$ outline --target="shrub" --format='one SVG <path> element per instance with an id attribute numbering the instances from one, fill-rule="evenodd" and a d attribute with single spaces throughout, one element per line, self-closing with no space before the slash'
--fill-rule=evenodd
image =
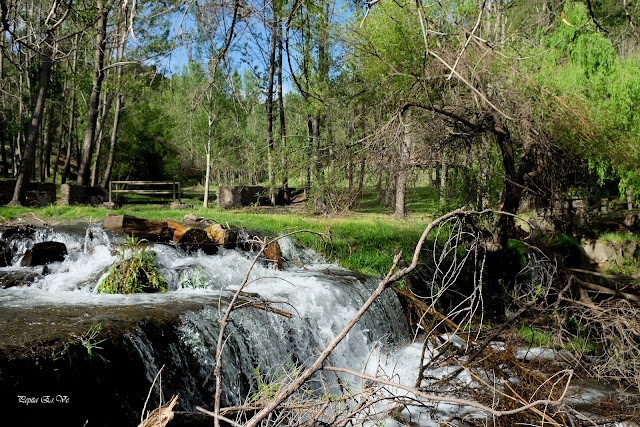
<path id="1" fill-rule="evenodd" d="M 160 274 L 155 266 L 155 253 L 140 245 L 145 239 L 139 239 L 132 237 L 127 239 L 121 248 L 117 259 L 112 266 L 110 272 L 102 281 L 98 288 L 98 292 L 102 293 L 117 294 L 147 293 L 160 292 L 166 292 L 166 282 Z"/>

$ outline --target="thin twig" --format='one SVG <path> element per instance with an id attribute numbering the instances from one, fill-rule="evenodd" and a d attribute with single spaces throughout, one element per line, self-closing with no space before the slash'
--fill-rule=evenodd
<path id="1" fill-rule="evenodd" d="M 145 418 L 144 415 L 146 410 L 147 404 L 150 398 L 153 388 L 165 365 L 163 365 L 158 371 L 150 387 L 149 392 L 144 404 L 143 409 L 141 416 L 141 423 L 143 423 Z"/>
<path id="2" fill-rule="evenodd" d="M 565 395 L 568 388 L 568 384 L 560 398 L 556 400 L 546 399 L 538 400 L 514 409 L 505 411 L 499 411 L 492 408 L 473 401 L 451 397 L 426 394 L 414 388 L 380 378 L 368 375 L 355 371 L 344 368 L 332 367 L 323 367 L 324 370 L 347 373 L 370 381 L 376 382 L 401 389 L 409 392 L 424 399 L 432 401 L 444 402 L 456 404 L 462 406 L 467 406 L 476 408 L 484 412 L 497 417 L 516 414 L 539 406 L 558 406 L 563 404 Z"/>

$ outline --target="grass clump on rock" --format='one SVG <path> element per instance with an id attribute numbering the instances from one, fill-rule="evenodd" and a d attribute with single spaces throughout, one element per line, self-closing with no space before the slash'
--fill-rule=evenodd
<path id="1" fill-rule="evenodd" d="M 119 294 L 166 292 L 166 282 L 157 269 L 154 263 L 156 254 L 155 253 L 140 245 L 145 239 L 138 239 L 132 236 L 125 241 L 118 254 L 118 259 L 114 262 L 108 275 L 103 279 L 98 288 L 98 293 Z"/>

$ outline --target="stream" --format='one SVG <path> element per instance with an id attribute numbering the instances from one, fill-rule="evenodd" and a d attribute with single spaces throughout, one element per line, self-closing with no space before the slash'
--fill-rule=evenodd
<path id="1" fill-rule="evenodd" d="M 213 409 L 215 352 L 219 330 L 218 320 L 249 269 L 254 254 L 238 249 L 219 249 L 218 254 L 188 253 L 172 245 L 150 245 L 169 292 L 156 294 L 112 295 L 96 293 L 99 283 L 107 274 L 124 239 L 121 232 L 105 232 L 100 223 L 76 224 L 37 229 L 30 237 L 8 240 L 15 250 L 9 266 L 0 268 L 0 400 L 19 426 L 40 426 L 51 421 L 70 426 L 137 426 L 146 400 L 149 411 L 175 394 L 179 395 L 178 411 L 194 412 L 196 406 Z M 283 271 L 259 262 L 250 273 L 249 282 L 241 296 L 241 308 L 234 311 L 227 329 L 223 360 L 222 406 L 240 405 L 256 392 L 256 383 L 268 384 L 285 374 L 299 372 L 340 331 L 376 287 L 378 279 L 363 276 L 329 263 L 313 251 L 301 247 L 288 237 L 279 241 L 286 261 Z M 422 343 L 407 344 L 411 339 L 400 304 L 394 292 L 387 289 L 329 357 L 328 365 L 385 376 L 410 386 L 416 382 Z M 444 403 L 423 407 L 406 406 L 400 417 L 422 427 L 434 425 L 456 416 L 489 423 L 491 418 L 470 408 Z M 65 243 L 68 254 L 63 261 L 35 267 L 20 267 L 25 250 L 44 240 Z M 354 390 L 365 384 L 357 379 L 326 373 L 314 376 L 307 386 L 317 395 L 339 393 L 341 386 Z M 589 383 L 572 397 L 577 404 L 616 398 L 618 390 Z M 405 425 L 384 415 L 390 406 L 382 404 L 373 407 L 382 415 L 372 420 L 361 420 L 363 425 Z M 457 365 L 430 368 L 426 375 L 437 380 L 459 369 Z M 211 419 L 190 422 L 186 416 L 174 418 L 169 427 L 211 425 Z M 464 370 L 454 380 L 459 384 L 474 384 L 474 379 Z M 459 337 L 451 336 L 444 339 L 461 346 Z"/>
<path id="2" fill-rule="evenodd" d="M 173 394 L 179 394 L 179 411 L 193 411 L 197 405 L 211 409 L 215 388 L 214 370 L 219 316 L 248 270 L 254 254 L 240 250 L 221 249 L 213 257 L 200 252 L 189 254 L 173 246 L 156 244 L 152 246 L 161 273 L 167 282 L 168 292 L 155 294 L 113 295 L 97 293 L 97 287 L 117 257 L 117 249 L 124 239 L 120 233 L 107 233 L 96 223 L 38 229 L 32 237 L 12 241 L 15 250 L 11 265 L 0 269 L 0 288 L 20 277 L 25 284 L 0 290 L 0 370 L 1 398 L 29 425 L 54 417 L 69 417 L 73 422 L 67 425 L 105 425 L 136 425 L 153 381 L 161 367 L 163 402 Z M 280 243 L 285 259 L 296 260 L 279 272 L 263 263 L 254 267 L 242 298 L 247 307 L 234 311 L 228 328 L 223 359 L 223 405 L 240 405 L 252 390 L 257 374 L 266 381 L 282 367 L 299 367 L 316 355 L 344 326 L 370 294 L 378 281 L 327 263 L 315 253 L 297 246 L 293 240 L 283 239 Z M 409 339 L 400 304 L 390 289 L 372 307 L 330 357 L 331 365 L 361 370 L 374 345 L 395 346 Z M 66 244 L 68 254 L 64 260 L 41 267 L 20 267 L 20 261 L 26 249 L 42 241 L 56 241 Z M 160 388 L 155 387 L 148 404 L 149 408 L 157 407 Z M 291 318 L 265 310 L 266 306 L 290 314 Z M 91 327 L 100 329 L 95 338 L 89 338 Z"/>

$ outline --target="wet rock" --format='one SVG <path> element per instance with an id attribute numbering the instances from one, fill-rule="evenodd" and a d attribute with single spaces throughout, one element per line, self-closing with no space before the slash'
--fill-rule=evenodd
<path id="1" fill-rule="evenodd" d="M 182 218 L 181 223 L 182 223 L 189 226 L 196 227 L 200 227 L 209 225 L 210 223 L 207 219 L 203 217 L 199 217 L 192 213 L 189 213 Z"/>
<path id="2" fill-rule="evenodd" d="M 279 270 L 282 270 L 283 266 L 283 258 L 281 249 L 279 244 L 276 240 L 268 245 L 265 249 L 264 254 L 265 259 L 270 265 Z"/>
<path id="3" fill-rule="evenodd" d="M 273 239 L 273 237 L 268 236 L 263 233 L 253 230 L 243 230 L 238 231 L 237 243 L 240 248 L 246 251 L 259 251 L 262 247 L 263 244 Z M 270 265 L 279 270 L 283 269 L 283 255 L 279 243 L 275 241 L 267 245 L 262 257 L 268 265 Z"/>
<path id="4" fill-rule="evenodd" d="M 28 225 L 10 225 L 3 228 L 2 233 L 2 237 L 7 240 L 29 239 L 33 237 L 36 231 L 36 226 Z"/>
<path id="5" fill-rule="evenodd" d="M 63 261 L 67 254 L 67 248 L 63 243 L 59 242 L 48 241 L 35 244 L 32 248 L 27 250 L 21 262 L 21 266 L 32 266 L 45 265 L 54 262 Z"/>
<path id="6" fill-rule="evenodd" d="M 188 252 L 191 252 L 201 250 L 208 255 L 214 255 L 218 249 L 218 245 L 210 239 L 206 231 L 198 228 L 190 228 L 180 238 L 177 243 L 179 247 Z"/>
<path id="7" fill-rule="evenodd" d="M 16 271 L 18 272 L 8 272 L 0 273 L 0 289 L 6 289 L 17 286 L 23 286 L 32 284 L 39 275 L 39 274 L 32 272 Z"/>
<path id="8" fill-rule="evenodd" d="M 11 264 L 11 261 L 13 257 L 13 251 L 11 247 L 8 242 L 3 240 L 4 241 L 0 241 L 0 267 L 5 267 Z"/>

